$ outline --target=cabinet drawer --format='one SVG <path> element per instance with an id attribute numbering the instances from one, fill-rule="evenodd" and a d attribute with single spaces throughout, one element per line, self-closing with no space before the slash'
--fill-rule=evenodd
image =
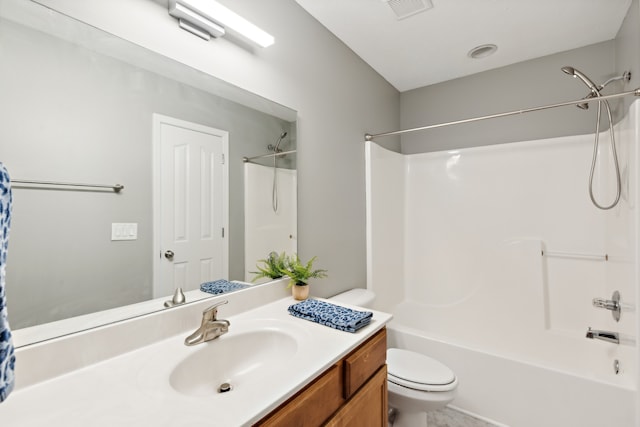
<path id="1" fill-rule="evenodd" d="M 387 427 L 387 412 L 388 408 L 387 401 L 387 373 L 386 366 L 383 366 L 344 406 L 325 424 L 325 427 Z"/>
<path id="2" fill-rule="evenodd" d="M 341 364 L 336 364 L 319 378 L 302 391 L 258 423 L 257 426 L 307 427 L 315 427 L 320 425 L 344 403 L 342 396 L 342 373 Z"/>
<path id="3" fill-rule="evenodd" d="M 344 359 L 344 398 L 347 399 L 353 395 L 364 383 L 386 363 L 386 329 L 382 329 L 351 354 Z"/>

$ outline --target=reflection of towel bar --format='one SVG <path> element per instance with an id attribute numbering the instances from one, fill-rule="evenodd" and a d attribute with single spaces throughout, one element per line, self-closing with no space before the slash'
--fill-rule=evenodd
<path id="1" fill-rule="evenodd" d="M 12 183 L 17 184 L 27 184 L 40 185 L 63 186 L 81 187 L 96 188 L 105 188 L 112 189 L 114 192 L 119 193 L 125 187 L 121 184 L 109 185 L 89 184 L 75 183 L 71 183 L 55 182 L 45 181 L 23 180 L 11 180 Z"/>
<path id="2" fill-rule="evenodd" d="M 608 261 L 608 254 L 601 255 L 589 254 L 578 253 L 558 252 L 554 252 L 541 250 L 541 254 L 542 256 L 562 258 L 568 258 L 583 259 L 603 261 Z"/>

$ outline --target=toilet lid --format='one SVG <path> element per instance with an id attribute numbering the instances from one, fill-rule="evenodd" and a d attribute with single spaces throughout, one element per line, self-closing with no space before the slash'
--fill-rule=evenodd
<path id="1" fill-rule="evenodd" d="M 449 389 L 451 386 L 455 386 L 456 379 L 454 373 L 447 366 L 436 360 L 422 354 L 406 350 L 394 348 L 389 348 L 387 352 L 388 379 L 392 382 L 405 387 L 421 390 L 430 391 L 436 389 L 442 390 Z"/>

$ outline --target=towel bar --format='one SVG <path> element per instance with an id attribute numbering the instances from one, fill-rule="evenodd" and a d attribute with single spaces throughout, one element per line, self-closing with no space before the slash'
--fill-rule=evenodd
<path id="1" fill-rule="evenodd" d="M 48 181 L 26 180 L 11 180 L 12 184 L 25 184 L 40 185 L 63 186 L 81 187 L 94 188 L 108 188 L 113 190 L 114 192 L 119 193 L 125 187 L 120 184 L 110 185 L 90 184 L 76 183 L 58 182 Z"/>
<path id="2" fill-rule="evenodd" d="M 562 252 L 556 252 L 541 250 L 541 256 L 553 257 L 560 258 L 565 258 L 584 259 L 602 261 L 608 261 L 609 259 L 608 254 L 601 255 L 593 254 L 578 253 Z"/>

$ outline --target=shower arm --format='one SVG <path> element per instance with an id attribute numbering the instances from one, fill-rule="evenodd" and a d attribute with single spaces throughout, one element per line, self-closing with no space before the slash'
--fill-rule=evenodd
<path id="1" fill-rule="evenodd" d="M 583 98 L 583 100 L 599 97 L 602 97 L 601 91 L 612 82 L 623 80 L 626 82 L 629 82 L 631 78 L 631 74 L 629 71 L 625 71 L 622 75 L 610 78 L 603 83 L 599 84 L 594 87 L 589 87 L 590 91 L 588 95 Z M 589 106 L 588 103 L 583 103 L 576 106 L 582 109 L 588 109 Z"/>
<path id="2" fill-rule="evenodd" d="M 397 135 L 414 132 L 473 122 L 484 120 L 511 116 L 526 113 L 538 111 L 560 107 L 577 105 L 592 102 L 598 102 L 610 99 L 615 99 L 631 95 L 640 97 L 640 87 L 634 90 L 608 95 L 602 95 L 599 97 L 589 98 L 576 100 L 536 107 L 489 115 L 459 120 L 414 128 L 389 132 L 374 134 L 366 133 L 364 137 L 365 141 L 371 141 L 376 138 Z"/>
<path id="3" fill-rule="evenodd" d="M 599 92 L 603 89 L 608 85 L 613 82 L 621 80 L 625 80 L 623 81 L 628 82 L 631 80 L 631 72 L 629 71 L 625 71 L 622 75 L 610 78 L 603 83 L 597 86 Z"/>

